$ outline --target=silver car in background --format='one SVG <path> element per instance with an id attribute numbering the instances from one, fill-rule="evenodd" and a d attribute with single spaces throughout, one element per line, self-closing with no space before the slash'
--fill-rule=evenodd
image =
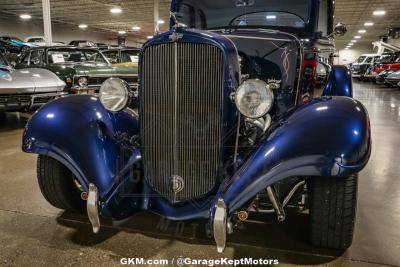
<path id="1" fill-rule="evenodd" d="M 0 112 L 5 111 L 27 111 L 40 106 L 56 98 L 66 94 L 63 91 L 65 87 L 65 83 L 61 80 L 53 73 L 45 69 L 34 68 L 30 68 L 15 70 L 0 52 Z"/>
<path id="2" fill-rule="evenodd" d="M 397 72 L 394 72 L 386 77 L 385 81 L 385 85 L 386 84 L 396 87 L 400 87 L 400 71 L 395 71 Z"/>

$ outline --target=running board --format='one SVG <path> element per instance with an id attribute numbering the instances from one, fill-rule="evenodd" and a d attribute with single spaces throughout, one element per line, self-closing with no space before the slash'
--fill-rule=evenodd
<path id="1" fill-rule="evenodd" d="M 89 187 L 89 191 L 87 201 L 87 213 L 92 226 L 93 232 L 94 233 L 98 233 L 100 229 L 100 222 L 98 210 L 98 190 L 96 186 L 90 182 Z"/>

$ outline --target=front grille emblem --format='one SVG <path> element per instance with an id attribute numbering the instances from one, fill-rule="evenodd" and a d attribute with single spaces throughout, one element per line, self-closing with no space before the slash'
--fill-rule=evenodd
<path id="1" fill-rule="evenodd" d="M 178 175 L 172 175 L 169 180 L 170 180 L 169 183 L 170 189 L 175 193 L 181 192 L 183 190 L 184 186 L 184 182 L 183 178 Z"/>

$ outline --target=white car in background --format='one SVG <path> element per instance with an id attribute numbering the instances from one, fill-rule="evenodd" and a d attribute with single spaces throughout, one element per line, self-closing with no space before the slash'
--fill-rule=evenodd
<path id="1" fill-rule="evenodd" d="M 42 36 L 30 36 L 25 39 L 25 42 L 35 44 L 39 46 L 46 46 L 45 38 Z M 60 42 L 52 42 L 51 44 L 52 46 L 65 45 L 64 43 Z"/>
<path id="2" fill-rule="evenodd" d="M 65 83 L 59 79 L 57 75 L 48 70 L 40 68 L 36 68 L 14 69 L 8 62 L 2 54 L 0 54 L 0 112 L 15 111 L 28 111 L 41 106 L 54 99 L 62 96 L 66 94 L 64 91 Z"/>

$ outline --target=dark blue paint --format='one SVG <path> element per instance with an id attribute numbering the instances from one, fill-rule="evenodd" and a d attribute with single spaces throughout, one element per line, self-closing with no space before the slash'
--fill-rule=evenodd
<path id="1" fill-rule="evenodd" d="M 327 83 L 323 91 L 322 96 L 342 96 L 353 97 L 353 89 L 351 73 L 347 67 L 338 65 L 334 65 L 329 75 Z"/>
<path id="2" fill-rule="evenodd" d="M 125 218 L 141 210 L 148 210 L 174 220 L 179 220 L 208 217 L 212 220 L 214 206 L 218 198 L 222 198 L 228 206 L 230 215 L 267 186 L 281 180 L 295 176 L 327 176 L 340 177 L 359 172 L 368 161 L 371 149 L 370 127 L 367 112 L 359 102 L 345 96 L 352 96 L 351 78 L 344 67 L 334 66 L 322 98 L 318 98 L 288 110 L 274 123 L 250 156 L 246 158 L 236 173 L 222 182 L 216 194 L 210 194 L 201 199 L 176 204 L 172 204 L 152 190 L 143 178 L 140 157 L 140 147 L 135 147 L 130 138 L 139 134 L 139 119 L 130 109 L 115 113 L 107 111 L 95 96 L 71 96 L 53 101 L 39 109 L 27 124 L 23 138 L 23 148 L 25 152 L 47 155 L 56 159 L 72 171 L 86 190 L 90 182 L 99 188 L 102 214 L 119 219 Z M 152 45 L 171 42 L 170 35 L 174 32 L 182 34 L 181 42 L 204 43 L 217 46 L 224 52 L 225 68 L 225 79 L 224 90 L 225 96 L 224 117 L 226 132 L 235 127 L 237 116 L 236 109 L 228 99 L 231 92 L 235 90 L 239 84 L 239 71 L 235 47 L 229 39 L 215 33 L 181 29 L 174 29 L 173 31 L 159 35 L 145 44 L 143 50 Z"/>
<path id="3" fill-rule="evenodd" d="M 138 122 L 134 114 L 128 110 L 122 112 L 114 113 L 107 111 L 96 97 L 90 96 L 70 96 L 50 102 L 35 113 L 26 126 L 23 139 L 23 151 L 32 153 L 48 155 L 60 161 L 72 171 L 86 190 L 89 183 L 93 183 L 98 187 L 101 197 L 105 196 L 115 184 L 114 178 L 123 167 L 131 153 L 126 147 L 129 138 L 138 133 Z"/>

